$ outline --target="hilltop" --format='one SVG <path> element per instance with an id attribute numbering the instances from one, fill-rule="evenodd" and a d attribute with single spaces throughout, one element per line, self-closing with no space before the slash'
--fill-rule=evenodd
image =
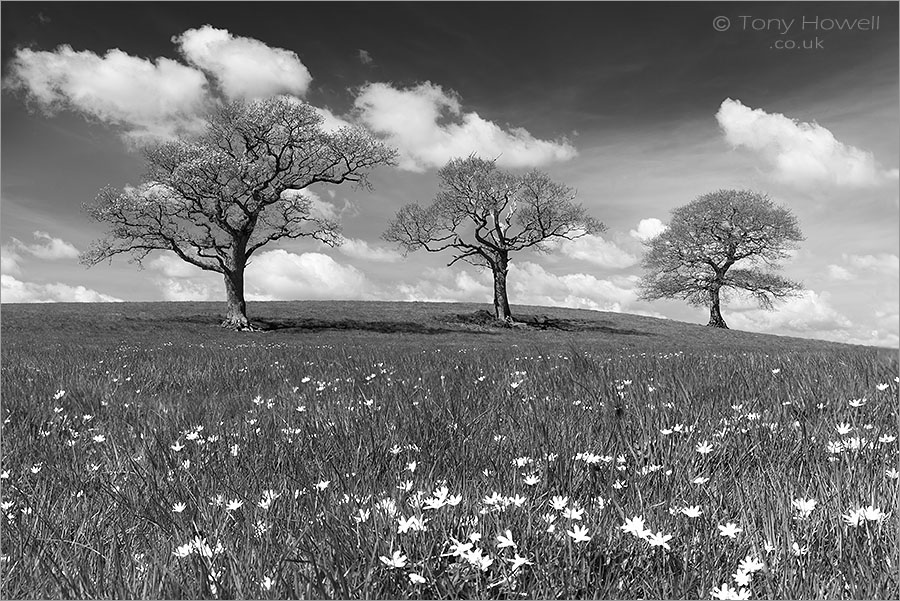
<path id="1" fill-rule="evenodd" d="M 0 316 L 4 344 L 111 345 L 140 342 L 155 344 L 184 342 L 194 344 L 274 343 L 296 345 L 378 345 L 476 347 L 514 346 L 525 348 L 560 349 L 573 346 L 594 352 L 626 351 L 649 352 L 665 351 L 736 352 L 824 352 L 877 349 L 816 340 L 709 328 L 704 325 L 631 314 L 575 309 L 528 306 L 513 306 L 518 325 L 509 329 L 490 323 L 487 304 L 351 301 L 248 302 L 248 312 L 253 323 L 263 328 L 262 332 L 233 332 L 219 327 L 224 304 L 215 302 L 60 303 L 56 304 L 4 304 Z"/>

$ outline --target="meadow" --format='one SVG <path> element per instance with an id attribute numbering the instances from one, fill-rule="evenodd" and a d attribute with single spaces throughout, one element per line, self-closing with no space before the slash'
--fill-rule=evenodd
<path id="1" fill-rule="evenodd" d="M 0 566 L 2 598 L 436 598 L 884 599 L 900 597 L 898 529 L 898 351 L 720 330 L 639 316 L 514 306 L 526 325 L 511 329 L 493 328 L 472 318 L 475 304 L 305 303 L 249 303 L 249 311 L 267 331 L 237 334 L 217 327 L 220 305 L 197 303 L 2 306 L 2 426 Z"/>

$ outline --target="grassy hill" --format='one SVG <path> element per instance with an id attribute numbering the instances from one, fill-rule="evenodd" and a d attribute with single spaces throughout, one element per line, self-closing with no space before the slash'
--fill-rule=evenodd
<path id="1" fill-rule="evenodd" d="M 147 344 L 184 341 L 194 344 L 260 341 L 313 346 L 325 344 L 478 347 L 513 346 L 551 349 L 578 348 L 593 352 L 622 351 L 761 352 L 876 352 L 875 349 L 815 340 L 709 328 L 703 325 L 629 314 L 573 309 L 526 306 L 512 307 L 520 327 L 508 328 L 494 326 L 481 315 L 490 305 L 467 303 L 328 301 L 297 301 L 293 302 L 249 302 L 248 311 L 252 321 L 265 331 L 257 333 L 231 332 L 218 327 L 224 304 L 204 302 L 4 304 L 0 310 L 3 343 L 101 345 L 113 345 L 139 340 Z"/>
<path id="2" fill-rule="evenodd" d="M 249 304 L 250 315 L 267 331 L 242 333 L 220 329 L 221 303 L 159 303 L 2 305 L 2 321 L 0 589 L 4 598 L 468 598 L 746 598 L 897 598 L 898 482 L 898 351 L 723 330 L 636 315 L 531 307 L 513 308 L 523 327 L 497 328 L 477 314 L 485 305 L 421 303 L 295 302 Z"/>

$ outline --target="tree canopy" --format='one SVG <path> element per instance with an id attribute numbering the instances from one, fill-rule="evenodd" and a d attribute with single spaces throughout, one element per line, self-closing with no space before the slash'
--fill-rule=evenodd
<path id="1" fill-rule="evenodd" d="M 603 231 L 606 226 L 589 215 L 581 205 L 574 202 L 575 190 L 554 181 L 545 173 L 535 170 L 519 175 L 498 169 L 494 161 L 471 156 L 452 160 L 439 171 L 439 191 L 429 207 L 412 204 L 402 207 L 383 236 L 385 240 L 397 243 L 408 252 L 423 249 L 430 252 L 449 251 L 453 257 L 448 266 L 460 261 L 492 269 L 495 287 L 494 304 L 498 320 L 511 317 L 506 292 L 506 278 L 510 253 L 530 248 L 547 253 L 553 240 L 572 239 Z"/>
<path id="2" fill-rule="evenodd" d="M 292 98 L 284 97 L 265 100 L 231 102 L 220 106 L 208 119 L 205 131 L 199 137 L 160 143 L 144 150 L 147 171 L 140 185 L 121 189 L 105 188 L 86 210 L 93 218 L 110 226 L 106 236 L 81 257 L 88 266 L 127 253 L 138 263 L 154 250 L 171 251 L 183 261 L 225 275 L 229 308 L 225 326 L 248 327 L 243 290 L 244 271 L 252 254 L 270 242 L 308 236 L 332 245 L 339 242 L 339 224 L 312 211 L 310 197 L 302 192 L 314 184 L 341 184 L 347 182 L 368 187 L 367 173 L 374 167 L 394 163 L 396 153 L 362 129 L 347 127 L 328 133 L 321 128 L 322 118 L 312 106 Z"/>
<path id="3" fill-rule="evenodd" d="M 674 210 L 667 230 L 646 242 L 647 250 L 642 263 L 647 272 L 641 281 L 641 299 L 681 298 L 693 305 L 710 307 L 710 326 L 727 327 L 720 310 L 720 290 L 729 289 L 749 294 L 764 308 L 771 309 L 775 300 L 795 294 L 802 285 L 775 273 L 780 267 L 779 262 L 789 257 L 791 252 L 803 238 L 796 217 L 786 208 L 776 205 L 767 195 L 745 190 L 720 190 L 699 197 L 690 203 Z"/>

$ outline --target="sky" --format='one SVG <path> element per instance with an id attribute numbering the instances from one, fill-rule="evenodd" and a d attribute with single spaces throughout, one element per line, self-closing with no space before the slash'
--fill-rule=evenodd
<path id="1" fill-rule="evenodd" d="M 490 274 L 459 263 L 447 268 L 452 256 L 421 251 L 405 255 L 380 237 L 405 203 L 430 204 L 438 190 L 437 170 L 455 156 L 480 155 L 515 173 L 537 168 L 578 191 L 576 200 L 608 227 L 604 233 L 561 244 L 549 255 L 525 251 L 513 255 L 509 278 L 510 303 L 627 312 L 705 324 L 709 311 L 676 300 L 638 301 L 644 242 L 664 229 L 672 210 L 716 189 L 751 189 L 765 194 L 797 215 L 805 240 L 783 267 L 783 275 L 804 284 L 799 294 L 767 311 L 738 296 L 723 302 L 723 316 L 733 329 L 898 348 L 898 247 L 900 243 L 900 84 L 898 80 L 898 6 L 897 2 L 435 3 L 132 3 L 5 2 L 1 5 L 2 87 L 0 102 L 0 245 L 2 302 L 224 300 L 222 276 L 198 271 L 170 254 L 155 253 L 139 266 L 122 257 L 86 269 L 77 259 L 106 230 L 81 210 L 103 188 L 138 184 L 143 174 L 142 144 L 189 134 L 215 102 L 290 94 L 318 108 L 327 128 L 346 123 L 363 126 L 398 150 L 398 165 L 373 171 L 371 192 L 346 185 L 311 188 L 317 210 L 341 220 L 345 243 L 336 249 L 305 239 L 273 243 L 260 251 L 246 272 L 248 300 L 346 299 L 492 302 Z"/>

